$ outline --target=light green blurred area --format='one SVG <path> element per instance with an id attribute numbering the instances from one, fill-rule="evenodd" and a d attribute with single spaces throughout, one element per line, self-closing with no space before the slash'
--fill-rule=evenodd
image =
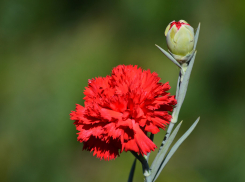
<path id="1" fill-rule="evenodd" d="M 134 65 L 157 72 L 164 82 L 169 81 L 172 88 L 170 92 L 174 95 L 178 76 L 178 68 L 172 63 L 156 48 L 155 43 L 167 50 L 164 33 L 166 26 L 173 20 L 184 19 L 196 29 L 201 21 L 201 29 L 197 50 L 198 50 L 185 101 L 178 120 L 184 120 L 177 137 L 179 137 L 188 129 L 198 116 L 202 118 L 194 131 L 180 147 L 164 169 L 157 181 L 178 182 L 226 182 L 230 181 L 245 182 L 245 131 L 245 102 L 244 95 L 245 91 L 244 76 L 245 58 L 244 54 L 245 42 L 245 15 L 244 11 L 245 1 L 207 1 L 181 0 L 166 1 L 160 0 L 146 1 L 126 0 L 122 1 L 82 0 L 63 0 L 59 1 L 49 0 L 0 0 L 0 148 L 0 181 L 7 182 L 71 182 L 91 182 L 95 181 L 104 182 L 113 181 L 126 182 L 133 160 L 132 154 L 123 152 L 118 159 L 110 161 L 101 161 L 88 152 L 82 150 L 82 144 L 76 141 L 76 132 L 75 127 L 69 117 L 69 113 L 74 110 L 76 103 L 83 105 L 83 91 L 89 79 L 110 74 L 112 68 L 119 64 Z M 143 181 L 141 165 L 137 163 L 135 181 Z M 164 135 L 163 131 L 156 135 L 155 143 L 159 146 Z M 151 154 L 151 162 L 155 154 Z"/>

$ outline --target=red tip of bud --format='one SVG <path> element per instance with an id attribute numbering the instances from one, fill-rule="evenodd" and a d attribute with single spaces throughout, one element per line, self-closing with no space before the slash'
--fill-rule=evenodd
<path id="1" fill-rule="evenodd" d="M 177 29 L 179 30 L 182 25 L 189 25 L 189 24 L 182 22 L 177 21 L 179 22 L 177 22 L 173 21 L 170 26 L 170 30 L 174 24 L 175 26 L 176 24 Z"/>

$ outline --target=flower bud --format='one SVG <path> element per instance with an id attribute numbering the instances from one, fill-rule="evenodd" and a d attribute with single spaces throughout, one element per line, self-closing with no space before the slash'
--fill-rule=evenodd
<path id="1" fill-rule="evenodd" d="M 167 27 L 165 31 L 166 41 L 167 39 L 167 45 L 174 58 L 179 62 L 181 63 L 185 63 L 188 59 L 192 53 L 194 48 L 194 30 L 186 21 L 182 20 L 181 20 L 178 22 L 172 21 Z"/>

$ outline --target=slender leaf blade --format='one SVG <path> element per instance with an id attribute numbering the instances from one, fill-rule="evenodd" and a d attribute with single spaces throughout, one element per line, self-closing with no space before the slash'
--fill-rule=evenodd
<path id="1" fill-rule="evenodd" d="M 195 39 L 194 42 L 195 40 L 194 45 L 194 50 L 196 50 L 196 48 L 198 40 L 200 29 L 200 22 L 199 24 L 195 35 Z"/>
<path id="2" fill-rule="evenodd" d="M 176 151 L 178 148 L 183 142 L 190 134 L 193 131 L 200 119 L 200 117 L 197 118 L 197 119 L 187 131 L 182 136 L 175 144 L 171 149 L 169 153 L 168 153 L 156 175 L 154 179 L 153 177 L 153 182 L 155 181 L 161 172 L 162 170 L 165 166 L 169 160 Z"/>
<path id="3" fill-rule="evenodd" d="M 187 69 L 184 76 L 183 80 L 181 84 L 178 92 L 177 99 L 178 102 L 175 109 L 174 110 L 173 115 L 173 119 L 175 119 L 174 123 L 176 121 L 177 121 L 180 109 L 183 103 L 187 90 L 190 77 L 193 66 L 195 60 L 196 52 L 195 52 L 191 59 Z"/>
<path id="4" fill-rule="evenodd" d="M 180 122 L 169 137 L 166 142 L 162 149 L 159 151 L 153 162 L 151 166 L 151 175 L 154 177 L 158 170 L 168 150 L 174 139 L 177 134 L 182 123 L 183 122 Z"/>
<path id="5" fill-rule="evenodd" d="M 155 44 L 156 47 L 163 53 L 164 53 L 167 58 L 168 58 L 175 64 L 180 68 L 181 68 L 181 66 L 170 54 L 159 46 Z"/>

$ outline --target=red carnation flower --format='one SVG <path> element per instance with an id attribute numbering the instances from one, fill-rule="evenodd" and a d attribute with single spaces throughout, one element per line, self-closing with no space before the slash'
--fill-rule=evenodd
<path id="1" fill-rule="evenodd" d="M 94 151 L 93 155 L 97 155 L 98 158 L 107 160 L 114 159 L 119 155 L 119 151 L 133 151 L 143 155 L 155 150 L 156 146 L 147 136 L 147 132 L 154 134 L 158 133 L 160 128 L 164 129 L 170 122 L 171 118 L 169 111 L 173 111 L 173 107 L 176 103 L 176 99 L 167 92 L 170 88 L 168 83 L 163 84 L 158 82 L 160 79 L 155 72 L 151 73 L 150 70 L 144 71 L 136 66 L 128 65 L 130 66 L 119 65 L 112 70 L 112 75 L 105 77 L 99 77 L 88 81 L 88 87 L 84 90 L 85 98 L 85 106 L 76 105 L 76 111 L 72 111 L 71 115 L 71 120 L 75 120 L 76 129 L 79 131 L 78 136 L 78 140 L 84 144 L 83 149 L 90 151 Z"/>

